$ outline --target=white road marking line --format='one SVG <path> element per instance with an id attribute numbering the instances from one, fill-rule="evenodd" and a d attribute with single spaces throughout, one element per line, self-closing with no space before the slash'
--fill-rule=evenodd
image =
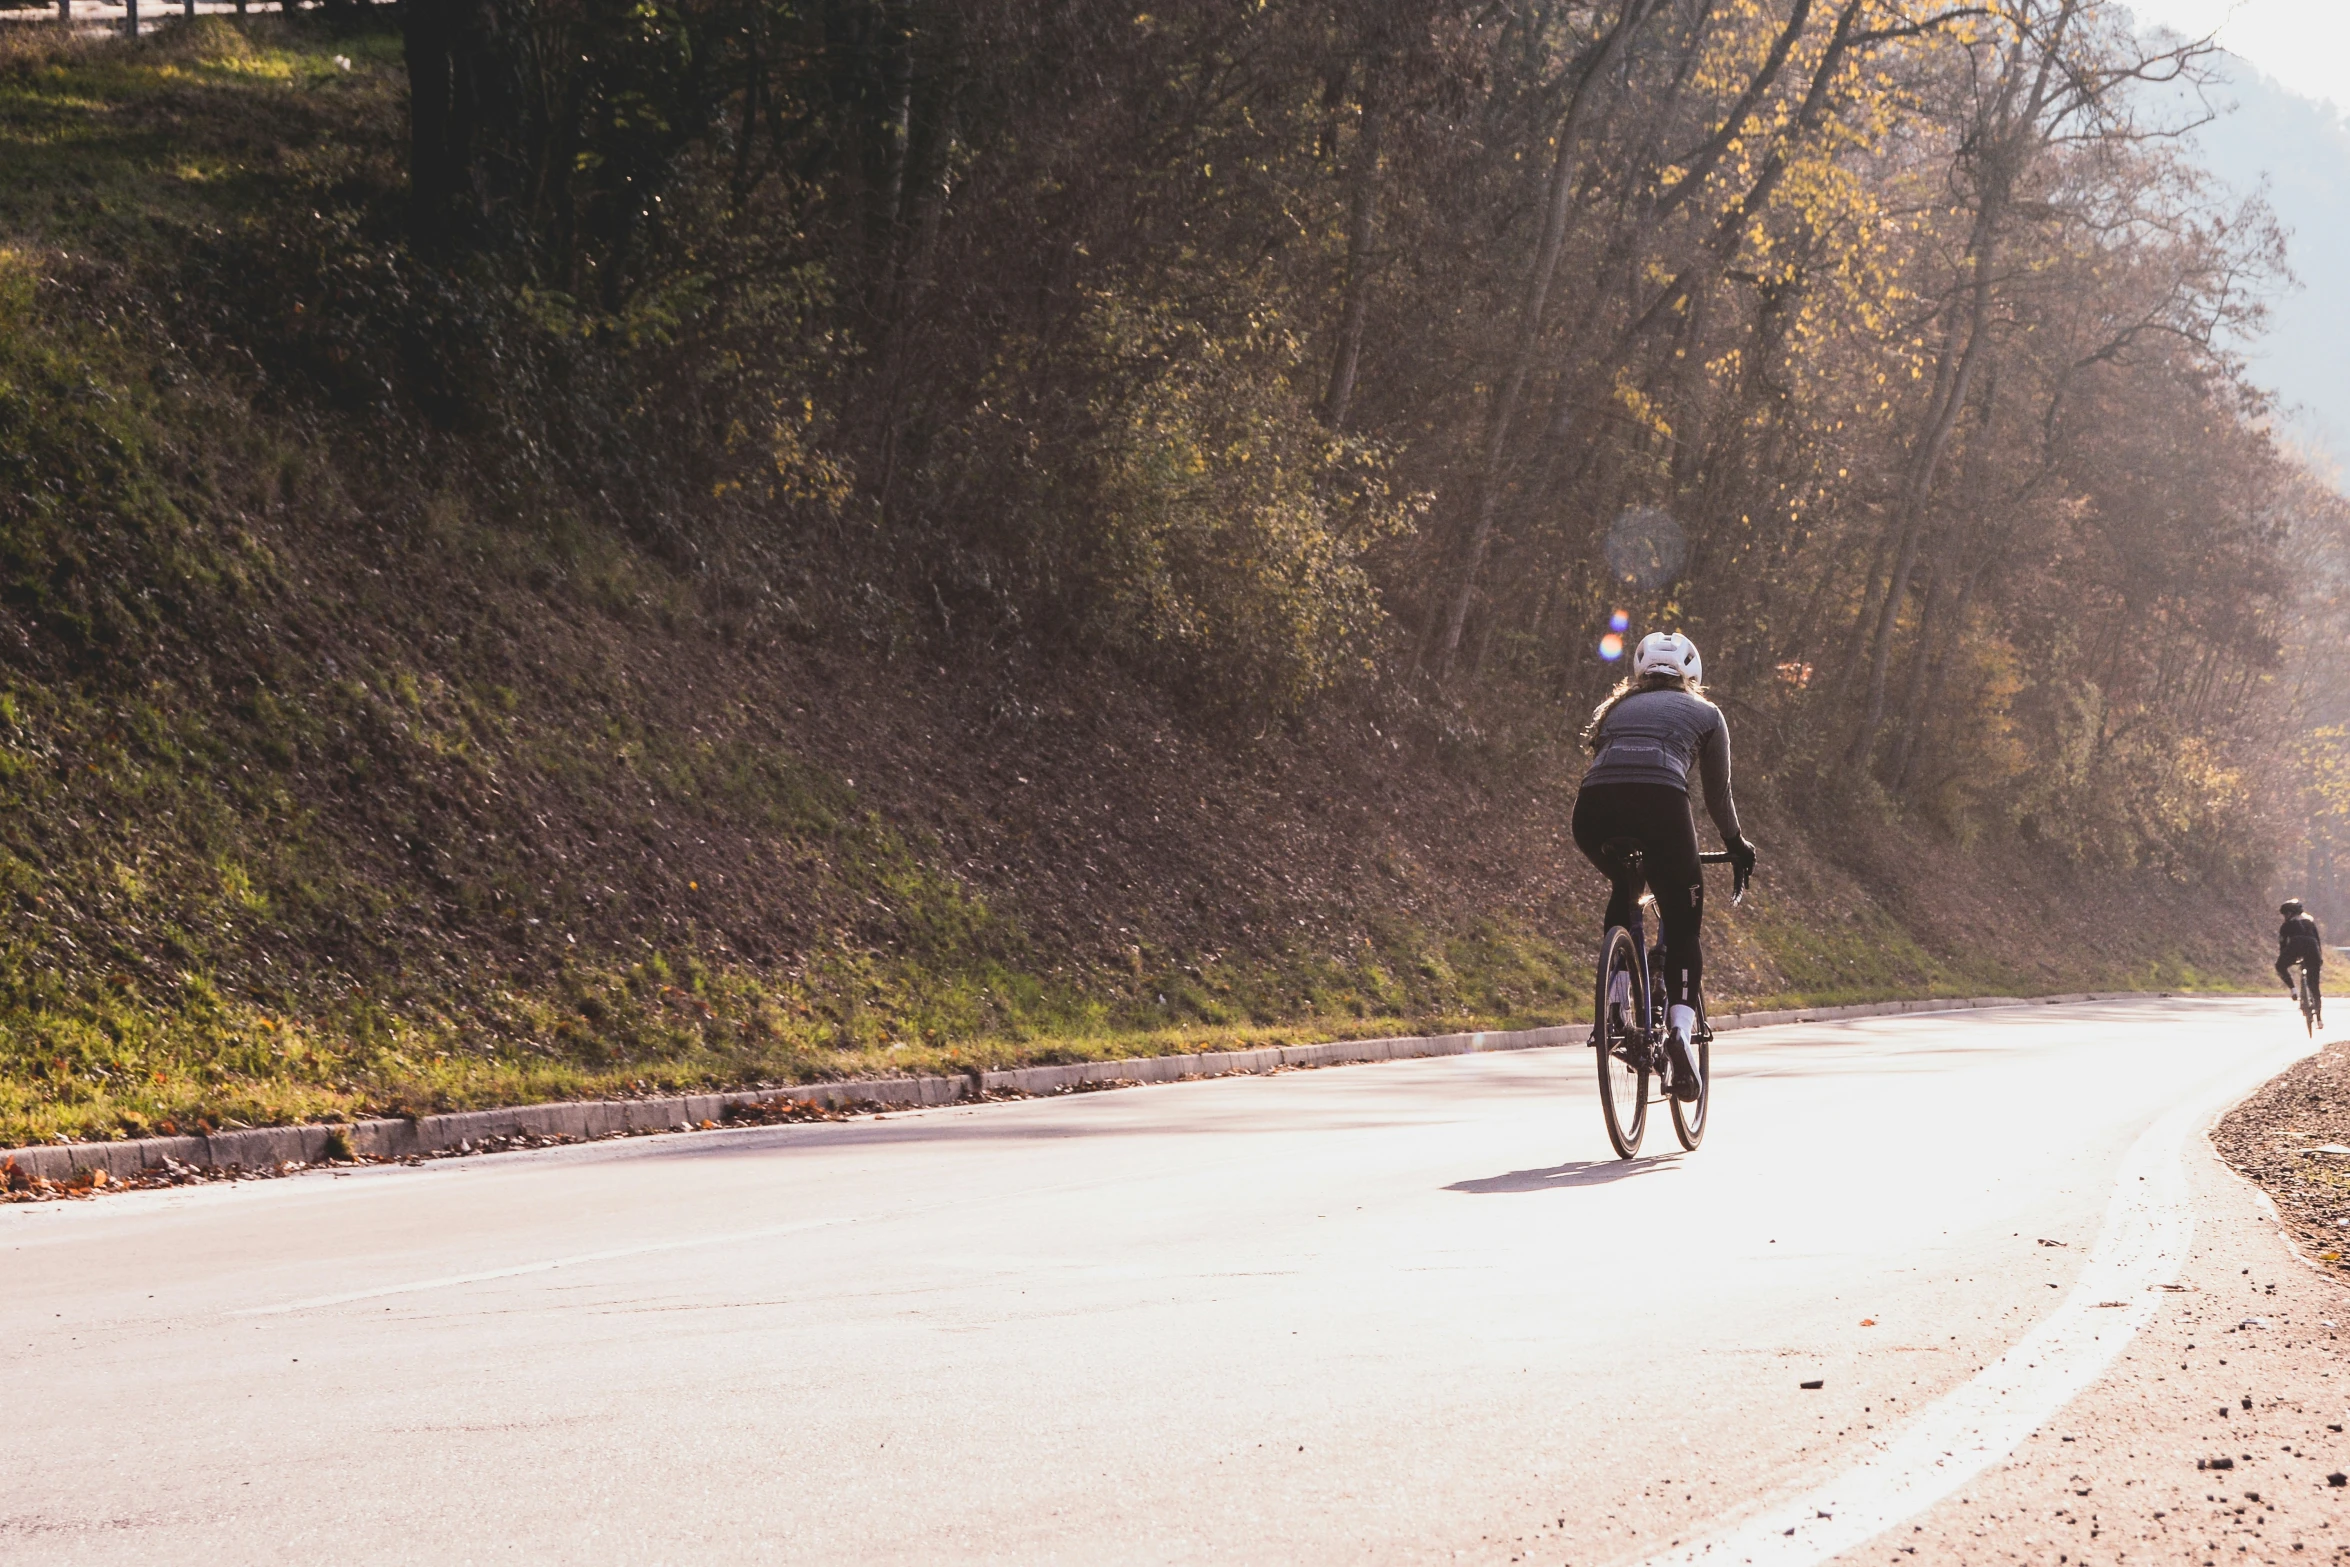
<path id="1" fill-rule="evenodd" d="M 1823 1485 L 1731 1527 L 1644 1559 L 1640 1567 L 1687 1567 L 1699 1563 L 1767 1567 L 1816 1567 L 1930 1508 L 2003 1459 L 2099 1377 L 2155 1312 L 2186 1256 L 2194 1229 L 2183 1164 L 2184 1142 L 2216 1109 L 2246 1091 L 2242 1078 L 2230 1073 L 2222 1092 L 2207 1093 L 2165 1114 L 2134 1143 L 2122 1163 L 2102 1231 L 2074 1289 L 2051 1315 L 1993 1364 L 1928 1408 L 1904 1430 L 1876 1439 L 1869 1454 Z M 2254 1085 L 2306 1051 L 2298 1047 L 2262 1069 Z"/>

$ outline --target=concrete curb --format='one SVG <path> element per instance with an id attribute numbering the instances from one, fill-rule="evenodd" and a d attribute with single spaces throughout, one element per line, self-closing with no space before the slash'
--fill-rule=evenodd
<path id="1" fill-rule="evenodd" d="M 419 1156 L 509 1138 L 593 1139 L 621 1134 L 687 1130 L 720 1120 L 732 1106 L 780 1100 L 832 1106 L 867 1103 L 903 1108 L 953 1103 L 981 1093 L 1051 1094 L 1088 1088 L 1360 1063 L 1583 1044 L 1589 1026 L 1572 1024 L 1524 1030 L 1378 1038 L 1238 1051 L 1116 1059 L 944 1077 L 894 1077 L 638 1100 L 567 1102 L 427 1116 L 103 1142 L 64 1143 L 0 1150 L 0 1161 L 12 1160 L 26 1176 L 65 1182 L 83 1170 L 104 1170 L 110 1178 L 127 1178 L 172 1161 L 201 1168 L 254 1169 L 323 1161 L 337 1137 L 352 1154 L 378 1158 Z M 1712 1021 L 1716 1031 L 1888 1015 L 2164 997 L 2172 993 L 2129 992 L 1902 1001 L 1731 1014 Z"/>

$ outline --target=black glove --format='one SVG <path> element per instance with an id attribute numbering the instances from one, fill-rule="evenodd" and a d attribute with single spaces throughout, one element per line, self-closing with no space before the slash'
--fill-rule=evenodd
<path id="1" fill-rule="evenodd" d="M 1742 896 L 1753 874 L 1757 859 L 1756 848 L 1748 841 L 1743 839 L 1726 847 L 1734 872 L 1734 897 Z"/>

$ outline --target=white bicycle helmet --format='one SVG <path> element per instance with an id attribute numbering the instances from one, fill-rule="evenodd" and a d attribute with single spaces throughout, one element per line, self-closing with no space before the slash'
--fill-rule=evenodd
<path id="1" fill-rule="evenodd" d="M 1644 676 L 1654 673 L 1679 674 L 1692 684 L 1702 683 L 1702 662 L 1698 649 L 1688 637 L 1678 632 L 1652 632 L 1639 643 L 1634 660 L 1634 676 Z"/>

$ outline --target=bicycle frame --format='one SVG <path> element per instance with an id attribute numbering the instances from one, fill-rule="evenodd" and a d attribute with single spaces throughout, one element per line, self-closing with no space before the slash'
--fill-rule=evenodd
<path id="1" fill-rule="evenodd" d="M 1655 984 L 1651 969 L 1651 953 L 1644 922 L 1639 911 L 1649 896 L 1644 895 L 1635 904 L 1631 925 L 1624 927 L 1633 938 L 1642 1004 L 1637 1013 L 1636 1032 L 1644 1039 L 1662 1039 L 1662 1017 L 1654 1011 Z M 1701 865 L 1732 864 L 1732 856 L 1726 851 L 1700 852 L 1698 859 Z M 1733 907 L 1741 905 L 1749 878 L 1740 873 L 1734 878 Z M 1637 875 L 1641 869 L 1641 856 L 1636 852 L 1627 857 L 1625 868 L 1628 874 Z M 1705 1011 L 1702 993 L 1695 999 L 1699 1030 L 1705 1030 Z"/>
<path id="2" fill-rule="evenodd" d="M 1706 1023 L 1702 993 L 1691 998 L 1697 1015 L 1690 1040 L 1697 1092 L 1685 1099 L 1672 1089 L 1673 1063 L 1666 1036 L 1669 1011 L 1642 912 L 1649 899 L 1636 900 L 1626 922 L 1609 925 L 1603 934 L 1590 1043 L 1596 1050 L 1604 1119 L 1619 1158 L 1636 1158 L 1650 1105 L 1668 1103 L 1676 1135 L 1684 1150 L 1694 1151 L 1702 1140 L 1709 1113 L 1711 1066 L 1706 1050 L 1714 1036 Z M 1642 882 L 1644 857 L 1637 843 L 1621 840 L 1604 846 L 1602 861 L 1619 887 Z M 1731 863 L 1727 851 L 1700 855 L 1700 864 Z M 1733 902 L 1742 901 L 1748 876 L 1737 877 Z M 1619 980 L 1638 992 L 1637 997 L 1617 994 Z M 1631 1080 L 1620 1083 L 1619 1070 Z"/>

